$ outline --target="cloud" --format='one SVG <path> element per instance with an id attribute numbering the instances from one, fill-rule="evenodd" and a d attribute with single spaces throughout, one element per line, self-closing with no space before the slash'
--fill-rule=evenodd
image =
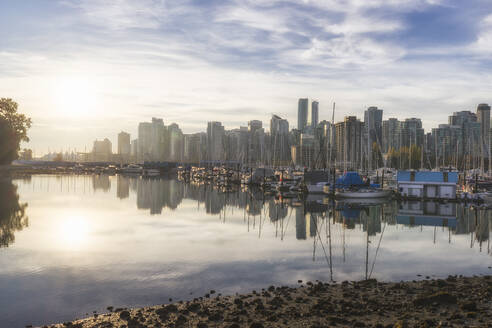
<path id="1" fill-rule="evenodd" d="M 455 1 L 397 0 L 384 1 L 340 0 L 206 1 L 108 0 L 63 0 L 52 4 L 27 24 L 15 26 L 7 33 L 0 28 L 0 88 L 17 99 L 35 120 L 33 144 L 42 139 L 43 149 L 50 139 L 50 131 L 43 127 L 56 125 L 73 118 L 69 110 L 55 109 L 51 100 L 53 83 L 64 78 L 90 79 L 97 88 L 97 115 L 80 121 L 98 127 L 121 117 L 121 126 L 99 130 L 99 138 L 114 135 L 124 128 L 135 134 L 137 123 L 161 115 L 166 122 L 177 121 L 186 133 L 204 130 L 208 119 L 221 120 L 229 129 L 253 119 L 268 120 L 271 112 L 279 113 L 295 126 L 297 97 L 319 98 L 321 105 L 320 119 L 332 116 L 323 104 L 337 103 L 337 121 L 349 114 L 362 115 L 364 109 L 371 105 L 383 107 L 386 114 L 401 118 L 427 115 L 424 124 L 427 129 L 446 120 L 449 112 L 474 106 L 480 102 L 490 102 L 487 81 L 492 81 L 488 56 L 492 35 L 492 6 L 478 0 L 480 11 Z M 83 145 L 92 142 L 82 133 L 69 140 Z M 22 20 L 26 17 L 4 16 L 0 18 Z M 50 13 L 55 13 L 60 26 L 51 19 Z M 458 42 L 453 31 L 463 31 Z"/>
<path id="2" fill-rule="evenodd" d="M 119 0 L 108 0 L 104 1 L 98 0 L 65 0 L 60 2 L 68 6 L 82 10 L 84 14 L 92 24 L 105 26 L 114 29 L 139 28 L 158 28 L 162 19 L 165 15 L 165 0 L 141 0 L 137 1 Z"/>

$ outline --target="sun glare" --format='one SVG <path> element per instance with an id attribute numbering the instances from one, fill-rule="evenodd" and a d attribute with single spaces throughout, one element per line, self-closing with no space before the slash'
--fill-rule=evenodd
<path id="1" fill-rule="evenodd" d="M 54 87 L 54 100 L 59 114 L 66 116 L 79 117 L 89 115 L 96 112 L 98 103 L 96 87 L 91 79 L 84 77 L 64 77 L 56 80 Z"/>
<path id="2" fill-rule="evenodd" d="M 89 232 L 89 225 L 86 219 L 82 217 L 67 217 L 61 219 L 59 233 L 59 239 L 61 243 L 61 246 L 67 249 L 74 249 L 82 247 L 83 245 L 87 243 Z"/>

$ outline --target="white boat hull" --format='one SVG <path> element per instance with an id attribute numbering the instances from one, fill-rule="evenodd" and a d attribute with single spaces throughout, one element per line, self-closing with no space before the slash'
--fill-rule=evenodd
<path id="1" fill-rule="evenodd" d="M 324 192 L 324 184 L 322 185 L 306 185 L 308 193 L 316 193 L 323 194 Z"/>
<path id="2" fill-rule="evenodd" d="M 392 194 L 390 190 L 365 190 L 363 191 L 341 191 L 336 193 L 336 197 L 343 198 L 361 199 L 374 198 L 383 198 L 388 197 Z"/>

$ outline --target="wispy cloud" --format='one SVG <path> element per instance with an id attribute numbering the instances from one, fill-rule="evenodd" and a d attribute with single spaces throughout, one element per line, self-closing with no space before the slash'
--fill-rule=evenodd
<path id="1" fill-rule="evenodd" d="M 100 129 L 100 137 L 109 136 L 113 138 L 121 128 L 136 132 L 137 122 L 161 115 L 166 122 L 176 121 L 188 132 L 203 130 L 208 119 L 221 120 L 230 128 L 249 119 L 267 120 L 272 112 L 285 115 L 295 126 L 296 98 L 303 96 L 318 98 L 321 103 L 321 119 L 330 116 L 323 106 L 336 100 L 339 108 L 337 120 L 348 114 L 361 114 L 366 106 L 375 105 L 385 108 L 385 116 L 425 116 L 425 127 L 429 128 L 445 120 L 450 112 L 475 106 L 478 102 L 492 102 L 488 88 L 492 79 L 489 56 L 492 49 L 492 4 L 482 0 L 464 3 L 456 0 L 270 0 L 193 1 L 189 0 L 82 0 L 40 1 L 34 15 L 17 1 L 7 0 L 0 7 L 0 41 L 0 89 L 18 100 L 34 119 L 33 140 L 50 140 L 50 130 L 46 128 L 74 118 L 69 108 L 57 108 L 55 84 L 68 79 L 90 80 L 94 87 L 94 106 L 81 123 L 101 127 L 108 121 L 121 120 L 106 130 Z M 83 133 L 73 132 L 70 142 L 85 144 L 90 142 Z"/>

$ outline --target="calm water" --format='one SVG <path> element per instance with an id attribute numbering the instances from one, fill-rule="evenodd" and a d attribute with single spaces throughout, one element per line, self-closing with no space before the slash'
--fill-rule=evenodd
<path id="1" fill-rule="evenodd" d="M 332 203 L 322 197 L 309 197 L 304 200 L 278 200 L 250 190 L 222 193 L 210 186 L 185 184 L 176 180 L 127 178 L 114 176 L 35 176 L 29 179 L 0 181 L 0 327 L 23 327 L 27 324 L 38 325 L 80 318 L 93 311 L 105 311 L 107 306 L 142 306 L 201 296 L 212 288 L 224 294 L 248 291 L 272 285 L 295 285 L 298 280 L 357 280 L 370 277 L 388 281 L 420 279 L 417 275 L 443 277 L 452 274 L 491 274 L 492 259 L 490 241 L 492 215 L 490 211 L 468 209 L 454 204 L 420 203 L 391 203 L 362 206 L 356 204 Z"/>

